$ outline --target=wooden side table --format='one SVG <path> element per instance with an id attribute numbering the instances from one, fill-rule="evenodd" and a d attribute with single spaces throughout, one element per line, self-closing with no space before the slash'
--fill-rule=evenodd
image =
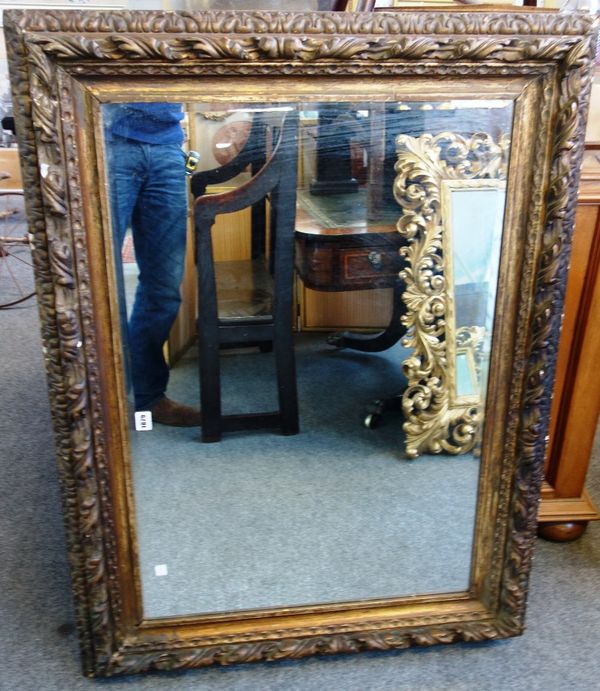
<path id="1" fill-rule="evenodd" d="M 600 409 L 600 148 L 586 151 L 582 172 L 570 270 L 567 287 L 563 328 L 559 349 L 556 382 L 551 416 L 550 435 L 542 497 L 538 516 L 540 536 L 551 540 L 566 541 L 577 539 L 584 531 L 589 521 L 600 519 L 600 513 L 584 487 Z"/>

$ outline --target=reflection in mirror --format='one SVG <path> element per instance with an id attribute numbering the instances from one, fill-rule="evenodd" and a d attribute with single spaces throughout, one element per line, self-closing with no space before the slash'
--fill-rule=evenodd
<path id="1" fill-rule="evenodd" d="M 444 269 L 448 286 L 447 344 L 448 350 L 448 384 L 450 404 L 474 404 L 481 409 L 484 404 L 490 353 L 499 258 L 505 202 L 505 182 L 501 180 L 479 179 L 465 181 L 452 181 L 443 185 L 443 217 L 445 221 L 444 244 L 445 260 Z"/>
<path id="2" fill-rule="evenodd" d="M 406 283 L 404 297 L 409 309 L 403 319 L 409 330 L 402 342 L 413 350 L 403 365 L 409 383 L 400 397 L 405 418 L 406 452 L 411 458 L 427 452 L 477 453 L 484 421 L 484 409 L 505 202 L 505 182 L 510 146 L 511 107 L 504 101 L 487 102 L 496 118 L 485 132 L 477 131 L 473 134 L 445 131 L 414 136 L 402 134 L 397 137 L 398 156 L 394 192 L 402 211 L 397 229 L 407 242 L 400 252 L 407 258 L 407 267 L 400 272 Z M 468 107 L 469 102 L 456 103 L 455 108 Z M 475 390 L 472 396 L 464 393 L 470 387 Z"/>
<path id="3" fill-rule="evenodd" d="M 113 104 L 103 106 L 106 170 L 121 318 L 125 390 L 130 409 L 129 442 L 141 591 L 145 616 L 149 618 L 466 591 L 469 586 L 479 467 L 474 443 L 461 456 L 431 454 L 440 448 L 419 448 L 420 459 L 402 463 L 415 411 L 385 415 L 375 430 L 362 424 L 373 400 L 416 400 L 414 374 L 427 364 L 420 342 L 451 344 L 452 365 L 435 375 L 452 388 L 453 402 L 483 414 L 504 206 L 504 177 L 478 167 L 483 146 L 455 152 L 440 136 L 495 142 L 510 140 L 512 107 L 511 101 L 246 103 L 232 102 Z M 423 134 L 439 148 L 427 149 Z M 447 305 L 448 328 L 441 326 Z"/>

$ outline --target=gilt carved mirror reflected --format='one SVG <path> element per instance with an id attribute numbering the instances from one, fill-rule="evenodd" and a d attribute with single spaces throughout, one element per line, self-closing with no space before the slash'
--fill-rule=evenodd
<path id="1" fill-rule="evenodd" d="M 28 204 L 37 251 L 37 277 L 67 516 L 86 673 L 107 674 L 451 641 L 499 638 L 521 632 L 557 338 L 592 43 L 591 20 L 578 15 L 565 24 L 557 14 L 414 12 L 369 15 L 217 12 L 98 14 L 91 13 L 9 14 L 7 22 L 23 166 L 30 190 Z"/>

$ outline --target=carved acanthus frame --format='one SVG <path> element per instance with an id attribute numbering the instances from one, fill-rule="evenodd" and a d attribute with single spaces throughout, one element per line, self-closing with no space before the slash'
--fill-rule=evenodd
<path id="1" fill-rule="evenodd" d="M 406 286 L 403 298 L 408 309 L 401 320 L 408 329 L 402 343 L 411 349 L 411 354 L 402 364 L 408 383 L 402 397 L 407 457 L 414 458 L 423 453 L 466 453 L 473 450 L 480 438 L 483 419 L 483 403 L 456 403 L 453 389 L 456 331 L 454 327 L 454 297 L 452 293 L 452 277 L 447 275 L 449 247 L 445 239 L 450 229 L 450 213 L 442 185 L 447 184 L 506 180 L 510 146 L 509 137 L 503 137 L 497 142 L 487 133 L 477 133 L 468 138 L 451 132 L 444 132 L 437 135 L 425 134 L 419 137 L 399 135 L 396 142 L 397 156 L 394 195 L 403 211 L 397 229 L 407 241 L 400 254 L 406 259 L 406 266 L 400 274 Z"/>
<path id="2" fill-rule="evenodd" d="M 593 20 L 587 15 L 544 12 L 409 12 L 384 14 L 221 12 L 210 13 L 9 11 L 4 16 L 27 208 L 33 237 L 36 279 L 84 673 L 107 675 L 326 654 L 501 638 L 522 632 L 552 386 L 595 41 Z M 103 290 L 110 286 L 100 260 L 101 219 L 95 205 L 98 182 L 86 159 L 91 152 L 79 127 L 88 117 L 82 104 L 93 85 L 108 79 L 117 94 L 122 81 L 160 80 L 196 76 L 310 78 L 317 91 L 320 79 L 351 78 L 365 84 L 375 77 L 427 77 L 433 82 L 476 78 L 482 90 L 499 83 L 522 85 L 516 102 L 523 141 L 514 147 L 510 158 L 527 163 L 514 201 L 514 241 L 503 253 L 499 285 L 513 277 L 519 285 L 500 294 L 496 328 L 503 358 L 492 357 L 491 381 L 499 396 L 492 423 L 484 427 L 480 493 L 470 591 L 417 598 L 378 600 L 175 620 L 145 620 L 134 585 L 135 537 L 128 522 L 127 469 L 118 454 L 119 412 L 105 404 L 116 378 L 102 354 L 110 347 Z"/>

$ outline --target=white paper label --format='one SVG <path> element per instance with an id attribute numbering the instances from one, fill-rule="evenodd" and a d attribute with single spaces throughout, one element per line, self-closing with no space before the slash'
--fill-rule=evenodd
<path id="1" fill-rule="evenodd" d="M 150 411 L 135 411 L 135 427 L 136 431 L 148 431 L 152 430 L 152 415 Z"/>
<path id="2" fill-rule="evenodd" d="M 158 564 L 160 565 L 155 565 L 154 569 L 155 573 L 155 576 L 160 577 L 169 575 L 168 574 L 168 569 L 166 564 Z"/>

